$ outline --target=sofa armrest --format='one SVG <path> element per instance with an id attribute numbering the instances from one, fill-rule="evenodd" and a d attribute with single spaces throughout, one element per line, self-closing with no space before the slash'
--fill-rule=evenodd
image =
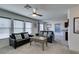
<path id="1" fill-rule="evenodd" d="M 9 45 L 11 46 L 15 46 L 16 42 L 16 40 L 10 37 L 9 40 Z"/>
<path id="2" fill-rule="evenodd" d="M 39 33 L 34 34 L 37 36 L 39 36 Z"/>
<path id="3" fill-rule="evenodd" d="M 29 35 L 29 37 L 33 37 L 35 35 Z"/>
<path id="4" fill-rule="evenodd" d="M 15 40 L 11 34 L 9 37 L 9 40 L 13 40 L 16 41 L 16 38 Z"/>

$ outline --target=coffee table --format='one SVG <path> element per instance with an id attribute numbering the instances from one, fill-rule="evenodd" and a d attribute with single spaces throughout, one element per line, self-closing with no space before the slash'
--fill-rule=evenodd
<path id="1" fill-rule="evenodd" d="M 32 41 L 39 42 L 42 44 L 42 49 L 44 52 L 44 45 L 45 43 L 47 47 L 47 41 L 46 37 L 35 36 L 33 37 L 29 37 L 31 38 L 30 41 L 30 45 L 31 47 L 31 43 Z"/>

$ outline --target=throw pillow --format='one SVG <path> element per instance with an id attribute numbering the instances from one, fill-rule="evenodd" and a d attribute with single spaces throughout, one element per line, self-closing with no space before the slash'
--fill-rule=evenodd
<path id="1" fill-rule="evenodd" d="M 49 32 L 48 35 L 49 38 L 51 36 L 51 32 Z"/>
<path id="2" fill-rule="evenodd" d="M 44 32 L 43 36 L 44 34 L 45 38 L 47 36 L 47 32 Z"/>
<path id="3" fill-rule="evenodd" d="M 29 38 L 29 37 L 28 33 L 25 33 L 24 36 L 25 38 Z"/>
<path id="4" fill-rule="evenodd" d="M 22 39 L 21 34 L 15 34 L 16 39 Z"/>

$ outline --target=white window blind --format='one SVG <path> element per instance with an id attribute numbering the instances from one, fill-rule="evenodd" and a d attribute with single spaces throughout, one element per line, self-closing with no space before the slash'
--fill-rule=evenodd
<path id="1" fill-rule="evenodd" d="M 23 32 L 24 22 L 22 21 L 14 20 L 14 33 L 18 33 Z"/>
<path id="2" fill-rule="evenodd" d="M 0 18 L 0 39 L 9 37 L 10 31 L 11 26 L 10 28 L 11 23 L 11 20 L 6 18 Z"/>
<path id="3" fill-rule="evenodd" d="M 44 29 L 44 28 L 43 24 L 40 24 L 40 31 L 43 31 Z"/>
<path id="4" fill-rule="evenodd" d="M 28 32 L 30 35 L 32 32 L 32 23 L 30 22 L 25 22 L 25 32 Z"/>

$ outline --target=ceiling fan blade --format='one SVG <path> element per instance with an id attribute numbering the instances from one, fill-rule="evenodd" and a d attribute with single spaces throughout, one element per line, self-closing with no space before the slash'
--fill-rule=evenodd
<path id="1" fill-rule="evenodd" d="M 37 13 L 37 9 L 35 8 L 33 8 L 33 14 L 37 15 L 38 16 L 42 16 L 42 15 Z"/>
<path id="2" fill-rule="evenodd" d="M 35 13 L 37 14 L 35 15 L 42 16 L 43 16 L 43 15 Z"/>

